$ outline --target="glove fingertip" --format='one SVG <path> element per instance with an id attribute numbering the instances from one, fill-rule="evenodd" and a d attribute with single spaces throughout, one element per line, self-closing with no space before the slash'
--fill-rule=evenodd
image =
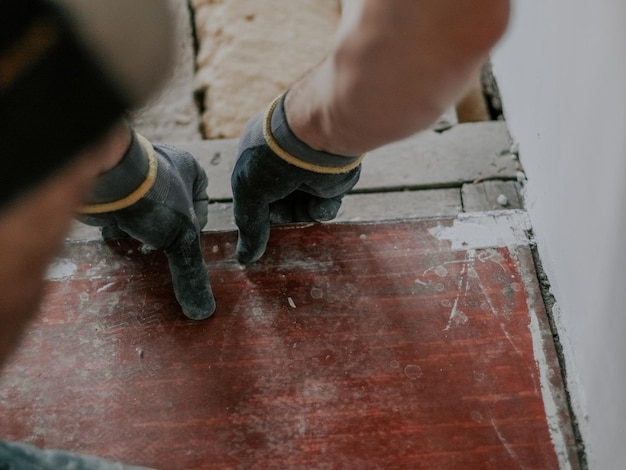
<path id="1" fill-rule="evenodd" d="M 201 307 L 199 306 L 188 306 L 182 305 L 183 312 L 186 317 L 192 320 L 198 321 L 207 319 L 212 316 L 216 309 L 216 305 L 214 299 L 210 299 L 210 301 L 207 301 L 205 305 Z"/>
<path id="2" fill-rule="evenodd" d="M 313 199 L 309 201 L 308 210 L 310 217 L 317 221 L 322 222 L 329 221 L 335 218 L 337 215 L 341 206 L 341 201 L 334 199 Z"/>
<path id="3" fill-rule="evenodd" d="M 265 252 L 265 246 L 261 247 L 262 248 L 251 249 L 242 242 L 240 237 L 237 246 L 236 254 L 238 261 L 242 264 L 249 264 L 253 263 L 257 261 L 262 257 Z"/>

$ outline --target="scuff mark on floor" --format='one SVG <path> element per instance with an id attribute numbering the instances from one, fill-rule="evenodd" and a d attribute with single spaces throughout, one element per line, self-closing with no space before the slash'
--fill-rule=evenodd
<path id="1" fill-rule="evenodd" d="M 469 287 L 469 281 L 466 275 L 468 268 L 474 262 L 475 256 L 475 251 L 473 250 L 468 251 L 468 252 L 459 277 L 458 284 L 458 292 L 451 311 L 448 322 L 443 331 L 449 331 L 454 321 L 454 325 L 465 324 L 468 320 L 466 315 L 458 309 L 458 303 L 462 295 L 464 298 L 467 294 Z M 463 290 L 463 284 L 465 284 L 465 288 Z"/>
<path id="2" fill-rule="evenodd" d="M 491 417 L 491 424 L 498 438 L 504 447 L 507 452 L 515 462 L 519 463 L 520 461 L 519 457 L 518 457 L 513 448 L 509 443 L 501 432 L 496 424 L 494 419 Z"/>

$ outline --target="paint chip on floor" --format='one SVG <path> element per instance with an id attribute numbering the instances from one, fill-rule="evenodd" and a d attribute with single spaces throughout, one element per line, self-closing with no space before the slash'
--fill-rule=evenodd
<path id="1" fill-rule="evenodd" d="M 445 226 L 441 224 L 429 229 L 429 233 L 440 241 L 450 241 L 452 251 L 521 245 L 525 246 L 531 243 L 527 233 L 530 228 L 530 222 L 526 213 L 518 210 L 502 211 L 459 214 L 451 226 Z"/>
<path id="2" fill-rule="evenodd" d="M 59 280 L 66 279 L 72 277 L 77 270 L 77 265 L 69 260 L 67 259 L 56 259 L 49 267 L 45 277 L 46 280 Z"/>

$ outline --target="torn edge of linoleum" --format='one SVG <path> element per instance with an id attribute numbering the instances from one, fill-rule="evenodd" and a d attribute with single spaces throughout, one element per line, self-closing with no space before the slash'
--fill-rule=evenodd
<path id="1" fill-rule="evenodd" d="M 460 213 L 453 220 L 451 225 L 440 223 L 429 229 L 429 233 L 440 241 L 450 241 L 452 251 L 464 251 L 473 249 L 505 247 L 510 246 L 526 246 L 532 243 L 530 218 L 524 210 L 504 210 L 502 211 L 494 211 L 467 213 Z"/>
<path id="2" fill-rule="evenodd" d="M 529 328 L 532 340 L 534 357 L 537 369 L 548 428 L 560 468 L 579 468 L 573 447 L 574 440 L 567 410 L 567 399 L 564 395 L 564 385 L 560 381 L 559 371 L 555 370 L 556 365 L 550 358 L 551 345 L 546 343 L 553 340 L 548 325 L 543 325 L 536 307 L 536 299 L 542 299 L 536 279 L 526 278 L 524 283 L 526 287 L 526 299 L 529 318 Z M 458 251 L 504 247 L 513 248 L 523 246 L 532 246 L 535 242 L 532 233 L 531 221 L 526 211 L 520 210 L 503 210 L 486 212 L 464 213 L 459 214 L 451 221 L 441 221 L 435 226 L 429 229 L 429 233 L 440 241 L 450 243 L 451 250 Z M 536 272 L 532 269 L 521 269 L 525 276 L 534 276 Z M 511 254 L 516 257 L 517 250 L 511 249 Z"/>
<path id="3" fill-rule="evenodd" d="M 537 276 L 533 270 L 524 270 L 524 276 L 529 276 L 524 281 L 529 319 L 529 328 L 532 340 L 534 357 L 539 377 L 546 418 L 551 438 L 561 469 L 576 469 L 581 467 L 578 459 L 573 424 L 568 405 L 568 399 L 561 371 L 555 369 L 561 365 L 556 358 L 554 340 L 549 325 L 543 322 L 539 315 L 543 314 L 536 309 L 536 302 L 543 302 L 538 283 L 529 277 Z"/>

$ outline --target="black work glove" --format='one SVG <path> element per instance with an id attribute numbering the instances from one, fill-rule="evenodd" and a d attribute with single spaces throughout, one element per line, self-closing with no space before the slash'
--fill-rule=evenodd
<path id="1" fill-rule="evenodd" d="M 297 138 L 290 129 L 285 115 L 283 95 L 274 101 L 265 115 L 259 113 L 250 119 L 240 141 L 237 161 L 231 177 L 234 203 L 234 215 L 239 233 L 236 255 L 241 263 L 250 263 L 259 259 L 265 251 L 270 231 L 270 223 L 309 221 L 327 221 L 336 217 L 344 195 L 350 191 L 359 180 L 362 156 L 342 156 L 314 150 Z"/>
<path id="2" fill-rule="evenodd" d="M 208 180 L 206 174 L 191 154 L 166 145 L 153 145 L 140 135 L 134 133 L 131 145 L 118 165 L 98 178 L 91 194 L 90 204 L 82 209 L 79 220 L 87 224 L 102 227 L 103 238 L 110 240 L 129 235 L 152 249 L 163 249 L 167 257 L 175 295 L 184 313 L 189 319 L 200 320 L 210 317 L 215 309 L 215 303 L 201 249 L 199 238 L 200 231 L 207 221 L 208 201 L 206 190 Z"/>

